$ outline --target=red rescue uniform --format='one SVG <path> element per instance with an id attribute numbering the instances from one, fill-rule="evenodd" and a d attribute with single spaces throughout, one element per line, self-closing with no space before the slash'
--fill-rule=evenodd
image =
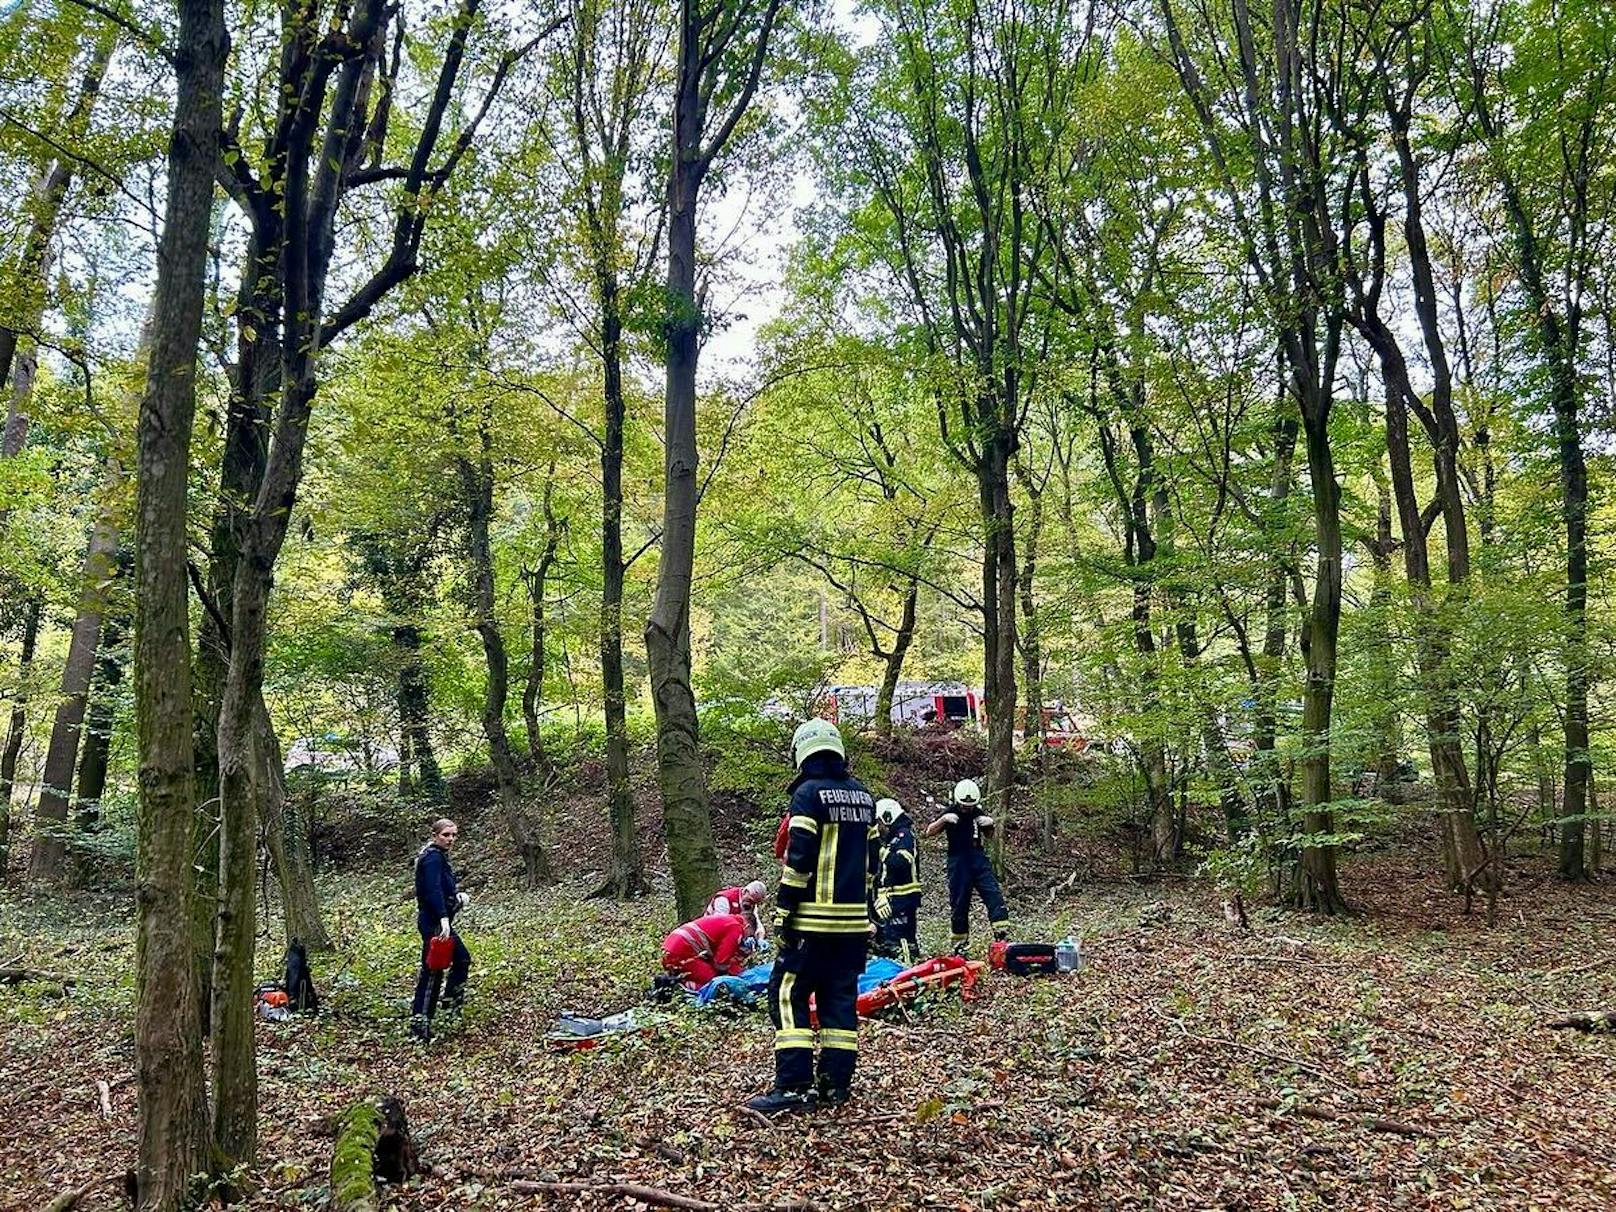
<path id="1" fill-rule="evenodd" d="M 699 987 L 721 974 L 735 975 L 744 967 L 741 943 L 751 934 L 747 922 L 738 914 L 709 915 L 682 925 L 665 938 L 662 950 L 662 964 L 665 970 L 680 977 L 688 986 Z"/>
<path id="2" fill-rule="evenodd" d="M 736 913 L 741 911 L 743 889 L 738 886 L 721 888 L 710 900 L 704 912 L 705 915 Z"/>

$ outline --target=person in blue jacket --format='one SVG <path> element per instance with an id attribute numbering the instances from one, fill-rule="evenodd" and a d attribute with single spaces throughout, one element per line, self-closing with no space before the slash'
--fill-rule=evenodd
<path id="1" fill-rule="evenodd" d="M 437 1004 L 455 1011 L 461 1007 L 471 959 L 469 951 L 453 929 L 453 918 L 469 901 L 469 895 L 459 890 L 448 856 L 458 834 L 458 826 L 451 820 L 442 817 L 433 823 L 429 840 L 416 857 L 414 868 L 417 909 L 417 928 L 422 940 L 420 967 L 412 1004 L 411 1035 L 423 1041 L 430 1039 L 430 1020 Z M 434 936 L 454 939 L 453 957 L 442 992 L 441 1001 L 433 995 L 435 985 L 443 975 L 430 970 L 426 964 L 428 943 Z"/>

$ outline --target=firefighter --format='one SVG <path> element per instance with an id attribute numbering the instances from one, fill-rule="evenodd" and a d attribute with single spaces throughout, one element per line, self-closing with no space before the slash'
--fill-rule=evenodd
<path id="1" fill-rule="evenodd" d="M 884 953 L 897 956 L 907 967 L 919 959 L 918 916 L 921 898 L 916 841 L 910 818 L 896 799 L 885 798 L 877 802 L 876 814 L 882 839 L 880 851 L 880 883 L 874 906 L 877 923 L 877 944 Z"/>
<path id="2" fill-rule="evenodd" d="M 951 947 L 955 954 L 964 955 L 969 941 L 971 899 L 973 891 L 980 896 L 987 911 L 994 938 L 1001 940 L 1009 937 L 1009 912 L 994 870 L 984 847 L 985 839 L 991 836 L 995 823 L 992 817 L 981 811 L 981 793 L 974 780 L 964 779 L 956 784 L 948 810 L 934 820 L 927 828 L 928 837 L 947 830 L 947 879 L 951 916 Z"/>
<path id="3" fill-rule="evenodd" d="M 719 975 L 736 975 L 744 968 L 746 955 L 751 951 L 752 935 L 745 919 L 741 914 L 719 913 L 707 915 L 682 925 L 668 935 L 663 942 L 661 962 L 666 971 L 678 977 L 688 988 L 699 989 Z"/>
<path id="4" fill-rule="evenodd" d="M 464 1001 L 464 988 L 471 960 L 470 953 L 452 926 L 453 917 L 469 902 L 469 895 L 459 890 L 448 854 L 457 839 L 458 827 L 452 820 L 441 818 L 433 823 L 430 836 L 415 860 L 414 873 L 418 931 L 422 940 L 421 963 L 412 1003 L 411 1035 L 425 1043 L 430 1037 L 430 1020 L 439 1002 L 436 992 L 443 975 L 428 969 L 426 961 L 427 946 L 433 937 L 454 938 L 453 958 L 442 990 L 441 1005 L 448 1010 L 459 1010 Z"/>
<path id="5" fill-rule="evenodd" d="M 834 724 L 814 719 L 796 729 L 791 754 L 798 773 L 791 786 L 788 842 L 773 921 L 779 949 L 769 984 L 770 1013 L 775 1029 L 775 1078 L 772 1090 L 747 1102 L 749 1108 L 769 1116 L 848 1101 L 857 1057 L 857 993 L 871 931 L 870 902 L 879 858 L 874 796 L 848 772 L 842 738 Z M 817 1033 L 810 1022 L 810 997 L 818 1020 Z M 819 1050 L 817 1084 L 814 1069 L 816 1040 Z"/>
<path id="6" fill-rule="evenodd" d="M 725 887 L 714 894 L 706 907 L 705 914 L 739 914 L 746 919 L 750 935 L 760 943 L 766 936 L 760 909 L 767 899 L 767 888 L 761 881 L 754 880 L 743 887 Z"/>

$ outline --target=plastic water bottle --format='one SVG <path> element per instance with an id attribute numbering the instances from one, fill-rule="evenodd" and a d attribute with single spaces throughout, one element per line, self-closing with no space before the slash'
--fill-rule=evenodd
<path id="1" fill-rule="evenodd" d="M 1063 973 L 1075 972 L 1082 966 L 1083 960 L 1080 945 L 1075 936 L 1069 935 L 1056 946 L 1056 958 L 1057 970 Z"/>

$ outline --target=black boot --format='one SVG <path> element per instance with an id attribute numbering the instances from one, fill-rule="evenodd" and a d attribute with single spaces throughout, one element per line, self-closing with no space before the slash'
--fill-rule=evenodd
<path id="1" fill-rule="evenodd" d="M 769 1117 L 812 1110 L 817 1102 L 815 1092 L 810 1089 L 782 1089 L 777 1087 L 744 1103 L 748 1109 Z"/>
<path id="2" fill-rule="evenodd" d="M 847 1103 L 851 1098 L 851 1091 L 848 1085 L 835 1085 L 822 1074 L 818 1080 L 815 1099 L 818 1106 L 839 1106 Z"/>
<path id="3" fill-rule="evenodd" d="M 431 1039 L 430 1021 L 423 1015 L 416 1015 L 411 1018 L 409 1033 L 414 1040 L 424 1044 L 429 1043 Z"/>

